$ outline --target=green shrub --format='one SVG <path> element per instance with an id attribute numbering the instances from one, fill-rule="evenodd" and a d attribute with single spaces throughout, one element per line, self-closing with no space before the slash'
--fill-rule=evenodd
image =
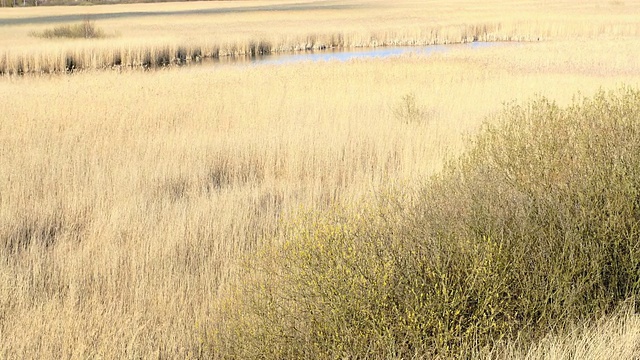
<path id="1" fill-rule="evenodd" d="M 573 323 L 598 318 L 639 293 L 640 274 L 640 92 L 624 89 L 611 94 L 601 93 L 563 108 L 542 97 L 523 106 L 509 105 L 487 125 L 465 154 L 449 164 L 444 172 L 407 197 L 399 192 L 380 197 L 386 200 L 357 210 L 343 209 L 320 215 L 310 215 L 288 230 L 284 246 L 267 249 L 250 262 L 243 284 L 232 290 L 211 337 L 211 350 L 220 357 L 255 358 L 323 358 L 468 357 L 499 340 L 517 339 L 527 342 Z"/>
<path id="2" fill-rule="evenodd" d="M 479 239 L 493 239 L 503 251 L 494 261 L 494 268 L 503 272 L 504 292 L 502 297 L 509 300 L 499 307 L 500 316 L 508 320 L 514 329 L 504 335 L 535 338 L 550 330 L 578 321 L 600 316 L 628 298 L 636 296 L 639 284 L 640 248 L 638 233 L 640 229 L 640 92 L 624 89 L 614 93 L 599 92 L 591 99 L 581 99 L 565 109 L 542 97 L 524 106 L 510 105 L 488 125 L 474 143 L 472 149 L 423 190 L 419 206 L 414 209 L 413 223 L 418 228 L 426 229 L 425 237 L 447 239 L 459 243 L 466 239 L 477 246 Z"/>

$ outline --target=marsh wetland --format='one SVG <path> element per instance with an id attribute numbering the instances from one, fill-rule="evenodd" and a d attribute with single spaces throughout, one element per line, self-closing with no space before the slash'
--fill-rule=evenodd
<path id="1" fill-rule="evenodd" d="M 0 321 L 0 358 L 314 358 L 637 359 L 640 319 L 637 312 L 639 249 L 640 59 L 640 4 L 628 1 L 456 1 L 438 2 L 349 0 L 344 2 L 279 0 L 192 2 L 0 9 Z M 88 16 L 103 36 L 88 39 L 39 36 L 64 26 L 73 34 Z M 199 66 L 165 66 L 180 60 L 202 58 Z"/>

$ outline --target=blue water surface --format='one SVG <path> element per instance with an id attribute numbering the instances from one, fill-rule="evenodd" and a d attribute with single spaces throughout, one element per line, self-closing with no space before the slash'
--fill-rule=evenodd
<path id="1" fill-rule="evenodd" d="M 332 49 L 302 52 L 290 54 L 273 54 L 252 58 L 251 63 L 255 65 L 289 64 L 293 63 L 306 62 L 347 61 L 357 59 L 382 58 L 394 57 L 412 53 L 418 55 L 427 55 L 437 53 L 442 53 L 457 48 L 485 48 L 499 45 L 501 43 L 483 42 L 471 42 L 473 43 L 461 44 L 437 45 L 419 46 L 385 47 L 354 49 Z"/>

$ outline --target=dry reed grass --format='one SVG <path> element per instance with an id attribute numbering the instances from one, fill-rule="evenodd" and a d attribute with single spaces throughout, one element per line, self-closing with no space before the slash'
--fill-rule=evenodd
<path id="1" fill-rule="evenodd" d="M 1 357 L 65 357 L 196 356 L 200 349 L 200 332 L 213 310 L 218 290 L 233 275 L 232 262 L 263 239 L 276 233 L 280 219 L 302 208 L 319 210 L 365 196 L 388 183 L 406 183 L 439 169 L 443 156 L 460 151 L 463 132 L 474 132 L 483 116 L 515 96 L 525 98 L 538 92 L 566 103 L 577 90 L 588 94 L 601 87 L 640 83 L 639 64 L 619 65 L 619 58 L 630 58 L 639 45 L 634 39 L 595 45 L 599 51 L 579 50 L 583 43 L 549 43 L 516 49 L 509 47 L 459 51 L 428 57 L 412 56 L 389 60 L 248 67 L 192 68 L 169 72 L 80 74 L 69 77 L 13 79 L 0 83 L 4 99 L 0 118 L 3 179 L 0 183 L 2 228 L 2 292 Z M 407 124 L 397 119 L 394 110 L 411 93 L 422 110 L 430 115 L 424 122 Z M 584 73 L 582 63 L 596 64 L 612 73 Z M 576 50 L 591 56 L 577 59 Z M 556 64 L 562 68 L 545 69 L 546 64 Z"/>
<path id="2" fill-rule="evenodd" d="M 637 359 L 640 352 L 640 317 L 629 304 L 623 304 L 615 313 L 598 320 L 587 326 L 583 324 L 573 326 L 546 337 L 535 344 L 520 349 L 512 343 L 497 346 L 482 354 L 481 358 L 490 359 L 555 360 L 562 360 L 579 359 L 590 360 L 611 359 L 630 360 Z"/>
<path id="3" fill-rule="evenodd" d="M 152 67 L 198 60 L 204 57 L 246 56 L 261 52 L 277 52 L 336 47 L 363 47 L 389 45 L 416 45 L 478 41 L 524 41 L 581 37 L 635 36 L 640 33 L 640 27 L 634 15 L 640 11 L 637 3 L 614 4 L 604 1 L 594 0 L 578 4 L 568 0 L 542 5 L 534 1 L 507 2 L 499 0 L 484 2 L 481 7 L 466 0 L 442 3 L 424 2 L 397 2 L 353 0 L 336 5 L 315 1 L 274 3 L 265 1 L 170 3 L 164 4 L 137 4 L 63 8 L 0 9 L 0 17 L 7 19 L 0 41 L 0 73 L 10 74 L 30 72 L 35 73 L 62 72 L 66 70 L 97 69 L 116 67 Z M 93 17 L 100 28 L 104 29 L 109 38 L 95 41 L 51 41 L 30 37 L 29 33 L 46 31 L 51 25 L 64 20 L 66 16 L 74 16 L 78 22 L 84 16 Z"/>
<path id="4" fill-rule="evenodd" d="M 634 4 L 625 4 L 624 11 L 601 2 L 572 7 L 568 1 L 543 9 L 531 1 L 500 12 L 498 1 L 462 12 L 454 5 L 440 11 L 399 10 L 382 16 L 374 11 L 389 6 L 378 2 L 375 10 L 342 12 L 317 32 L 329 34 L 342 28 L 368 34 L 376 23 L 409 39 L 417 33 L 401 19 L 410 11 L 414 25 L 436 20 L 453 27 L 484 14 L 504 25 L 510 20 L 519 35 L 548 28 L 546 35 L 581 36 L 579 40 L 457 51 L 429 57 L 411 56 L 388 60 L 287 66 L 194 68 L 152 73 L 86 73 L 67 77 L 9 78 L 0 82 L 0 287 L 0 358 L 62 358 L 199 357 L 204 333 L 221 286 L 234 279 L 233 262 L 278 232 L 279 222 L 301 209 L 319 210 L 367 196 L 391 183 L 403 184 L 438 170 L 445 155 L 460 152 L 463 132 L 475 132 L 483 116 L 497 109 L 502 102 L 539 93 L 566 104 L 578 90 L 587 95 L 602 87 L 640 84 L 640 66 L 635 55 L 640 44 L 636 38 L 587 40 L 589 36 L 618 32 L 636 36 L 638 29 L 628 19 Z M 96 22 L 105 29 L 121 28 L 122 39 L 85 44 L 74 42 L 44 43 L 21 35 L 3 37 L 2 48 L 17 57 L 38 53 L 43 63 L 53 54 L 63 59 L 70 48 L 100 56 L 94 49 L 142 48 L 143 43 L 181 44 L 190 34 L 209 33 L 213 40 L 230 36 L 230 43 L 262 36 L 255 29 L 272 27 L 278 38 L 299 40 L 301 23 L 319 24 L 337 13 L 327 10 L 317 13 L 301 13 L 299 20 L 284 21 L 280 12 L 264 23 L 264 14 L 227 14 L 205 26 L 210 21 L 196 15 L 148 29 L 151 19 L 136 25 L 128 19 Z M 399 121 L 394 111 L 410 93 L 427 117 L 419 123 Z M 546 20 L 545 12 L 557 12 L 546 25 L 517 20 L 529 10 Z M 577 9 L 571 21 L 561 24 L 561 11 Z M 595 17 L 596 3 L 612 14 Z M 16 34 L 33 30 L 30 26 L 18 26 Z M 234 4 L 200 4 L 196 6 L 240 6 Z M 359 19 L 349 26 L 343 23 L 355 15 Z M 10 16 L 32 15 L 25 9 Z M 55 8 L 52 12 L 87 11 Z M 177 9 L 197 5 L 173 4 Z M 97 5 L 89 11 L 107 11 Z M 233 37 L 243 24 L 247 29 Z M 461 17 L 446 20 L 453 12 Z"/>

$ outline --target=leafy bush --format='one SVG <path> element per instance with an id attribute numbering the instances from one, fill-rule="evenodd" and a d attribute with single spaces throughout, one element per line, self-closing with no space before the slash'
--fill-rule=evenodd
<path id="1" fill-rule="evenodd" d="M 593 99 L 583 99 L 564 109 L 542 97 L 524 106 L 510 105 L 476 139 L 471 150 L 423 190 L 419 205 L 414 211 L 413 222 L 417 228 L 427 229 L 425 236 L 478 246 L 484 238 L 496 242 L 500 253 L 491 254 L 493 271 L 498 271 L 503 288 L 500 297 L 503 302 L 492 306 L 512 329 L 499 335 L 535 337 L 557 327 L 604 314 L 626 299 L 637 295 L 640 278 L 640 245 L 638 234 L 640 227 L 640 92 L 624 88 L 616 93 L 599 92 Z M 486 254 L 486 250 L 481 250 L 479 256 Z"/>
<path id="2" fill-rule="evenodd" d="M 518 339 L 526 342 L 573 323 L 598 318 L 639 293 L 640 276 L 640 92 L 626 89 L 608 94 L 601 92 L 591 99 L 579 99 L 565 109 L 542 97 L 524 105 L 511 105 L 490 121 L 465 154 L 449 164 L 443 172 L 408 197 L 399 192 L 381 197 L 386 200 L 357 209 L 343 209 L 320 215 L 311 215 L 289 229 L 284 246 L 267 249 L 251 262 L 244 283 L 230 292 L 230 299 L 221 311 L 210 347 L 219 357 L 310 358 L 468 357 L 499 340 Z"/>

